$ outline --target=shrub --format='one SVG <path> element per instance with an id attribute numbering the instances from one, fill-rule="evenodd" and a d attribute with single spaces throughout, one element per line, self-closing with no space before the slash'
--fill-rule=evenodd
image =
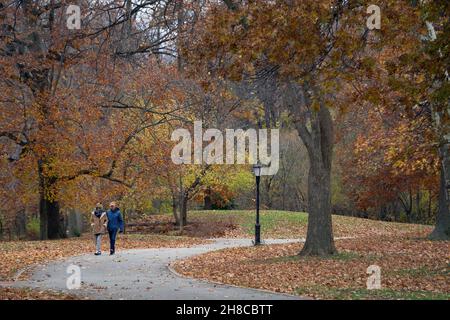
<path id="1" fill-rule="evenodd" d="M 78 228 L 75 228 L 72 232 L 74 237 L 80 237 L 81 235 L 80 229 L 79 231 Z"/>
<path id="2" fill-rule="evenodd" d="M 40 238 L 40 223 L 39 218 L 34 217 L 30 219 L 26 226 L 27 236 L 29 238 L 33 240 L 36 240 Z"/>

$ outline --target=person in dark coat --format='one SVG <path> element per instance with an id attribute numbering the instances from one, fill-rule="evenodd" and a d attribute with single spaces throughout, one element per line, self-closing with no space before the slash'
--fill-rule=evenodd
<path id="1" fill-rule="evenodd" d="M 108 222 L 107 225 L 107 229 L 109 234 L 110 244 L 110 255 L 114 255 L 115 253 L 115 245 L 116 237 L 118 232 L 121 233 L 124 231 L 124 224 L 122 216 L 120 210 L 117 206 L 115 202 L 111 202 L 110 204 L 110 208 L 107 212 L 107 218 Z"/>

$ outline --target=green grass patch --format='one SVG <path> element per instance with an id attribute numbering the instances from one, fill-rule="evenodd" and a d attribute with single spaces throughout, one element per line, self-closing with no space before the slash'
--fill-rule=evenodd
<path id="1" fill-rule="evenodd" d="M 264 210 L 260 212 L 260 222 L 262 235 L 276 231 L 278 229 L 283 229 L 287 226 L 306 227 L 308 219 L 307 213 L 301 212 L 282 211 L 274 210 Z M 231 218 L 249 235 L 253 235 L 256 218 L 256 212 L 249 210 L 209 210 L 205 211 L 192 211 L 189 213 L 191 218 L 204 219 L 222 219 Z"/>
<path id="2" fill-rule="evenodd" d="M 450 264 L 446 266 L 448 267 L 447 268 L 441 269 L 432 269 L 427 267 L 411 268 L 388 271 L 387 274 L 394 275 L 419 277 L 436 276 L 450 276 Z"/>

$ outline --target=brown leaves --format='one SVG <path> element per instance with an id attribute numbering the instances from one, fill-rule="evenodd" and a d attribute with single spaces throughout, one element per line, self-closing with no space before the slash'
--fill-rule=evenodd
<path id="1" fill-rule="evenodd" d="M 416 115 L 415 119 L 411 119 L 403 109 L 391 107 L 396 104 L 395 97 L 391 97 L 392 101 L 387 104 L 381 104 L 377 106 L 362 104 L 361 109 L 365 114 L 354 114 L 352 119 L 344 126 L 349 129 L 344 129 L 346 137 L 356 136 L 350 149 L 347 142 L 338 146 L 338 158 L 342 167 L 343 182 L 346 186 L 346 194 L 361 208 L 367 208 L 376 207 L 391 202 L 395 202 L 402 193 L 407 193 L 411 190 L 428 191 L 434 198 L 438 186 L 439 160 L 436 150 L 436 138 L 431 120 L 425 113 Z M 385 96 L 389 97 L 392 93 L 386 93 Z M 348 126 L 349 122 L 354 124 Z"/>
<path id="2" fill-rule="evenodd" d="M 174 267 L 179 272 L 188 276 L 230 284 L 265 289 L 293 294 L 299 293 L 313 297 L 324 298 L 401 298 L 413 294 L 419 294 L 426 297 L 431 294 L 448 295 L 450 289 L 449 266 L 448 268 L 450 247 L 449 243 L 395 236 L 397 237 L 375 237 L 340 240 L 336 242 L 339 253 L 331 258 L 301 258 L 297 255 L 301 248 L 302 244 L 289 244 L 244 248 L 235 248 L 213 252 L 175 263 Z M 366 291 L 367 267 L 373 264 L 381 266 L 382 291 Z"/>
<path id="3" fill-rule="evenodd" d="M 0 300 L 72 300 L 79 299 L 78 297 L 57 292 L 49 291 L 41 291 L 28 289 L 8 288 L 4 287 L 0 287 Z"/>

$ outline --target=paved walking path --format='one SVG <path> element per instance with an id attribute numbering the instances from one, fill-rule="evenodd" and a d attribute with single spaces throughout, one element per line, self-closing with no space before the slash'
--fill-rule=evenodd
<path id="1" fill-rule="evenodd" d="M 251 239 L 213 239 L 213 243 L 200 245 L 188 248 L 171 248 L 120 250 L 113 256 L 106 255 L 96 256 L 92 254 L 73 257 L 58 261 L 52 262 L 44 266 L 35 267 L 29 280 L 15 282 L 13 286 L 23 286 L 37 288 L 43 290 L 50 289 L 67 292 L 66 281 L 71 274 L 67 274 L 67 267 L 72 264 L 77 265 L 81 268 L 81 276 L 82 284 L 81 288 L 69 292 L 96 299 L 180 299 L 184 300 L 207 299 L 236 299 L 240 300 L 263 299 L 300 299 L 298 297 L 224 285 L 219 285 L 203 281 L 181 277 L 171 272 L 168 266 L 171 262 L 210 251 L 226 248 L 252 245 Z M 272 239 L 266 240 L 267 244 L 294 242 L 299 240 Z"/>

